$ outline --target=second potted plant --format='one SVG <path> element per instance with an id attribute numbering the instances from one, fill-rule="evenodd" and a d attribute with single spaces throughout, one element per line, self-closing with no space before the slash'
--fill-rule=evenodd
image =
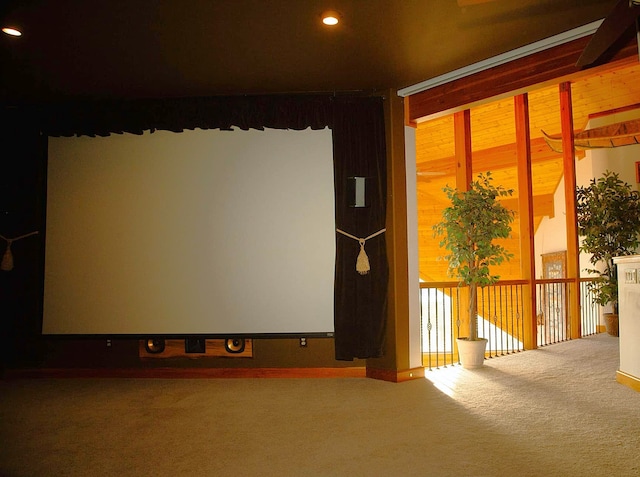
<path id="1" fill-rule="evenodd" d="M 457 339 L 462 366 L 469 369 L 483 365 L 487 340 L 478 337 L 477 288 L 495 284 L 499 279 L 499 275 L 492 274 L 490 268 L 511 259 L 513 255 L 495 240 L 507 238 L 511 232 L 511 224 L 514 219 L 514 212 L 503 206 L 497 199 L 513 195 L 513 191 L 493 184 L 491 173 L 478 174 L 477 180 L 472 181 L 467 191 L 459 191 L 448 186 L 443 189 L 452 204 L 442 211 L 442 221 L 433 227 L 435 235 L 443 237 L 440 243 L 449 253 L 442 258 L 448 261 L 448 272 L 469 287 L 468 311 L 469 315 L 469 336 Z M 475 351 L 465 352 L 466 347 L 472 347 Z"/>
<path id="2" fill-rule="evenodd" d="M 612 316 L 605 318 L 608 333 L 618 337 L 617 317 L 618 289 L 617 271 L 613 262 L 613 257 L 635 254 L 639 245 L 640 221 L 640 194 L 629 184 L 621 180 L 618 173 L 606 171 L 601 178 L 591 180 L 588 186 L 579 186 L 576 191 L 578 233 L 582 238 L 579 251 L 591 254 L 590 263 L 595 266 L 601 265 L 601 269 L 589 269 L 585 270 L 598 276 L 587 286 L 592 295 L 593 302 L 602 306 L 611 305 L 613 311 Z"/>

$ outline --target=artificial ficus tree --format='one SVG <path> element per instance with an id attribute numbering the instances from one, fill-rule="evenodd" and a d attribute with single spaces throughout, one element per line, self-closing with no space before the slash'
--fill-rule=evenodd
<path id="1" fill-rule="evenodd" d="M 640 228 L 640 194 L 629 184 L 620 179 L 619 174 L 611 171 L 606 171 L 600 178 L 591 180 L 588 186 L 579 186 L 576 190 L 576 205 L 578 228 L 578 235 L 582 237 L 579 251 L 590 253 L 590 263 L 595 266 L 601 262 L 604 266 L 603 270 L 589 269 L 585 271 L 599 275 L 596 279 L 588 284 L 593 297 L 593 302 L 602 305 L 612 304 L 614 313 L 617 313 L 618 291 L 617 273 L 613 261 L 613 257 L 634 254 L 640 244 L 639 238 Z"/>
<path id="2" fill-rule="evenodd" d="M 471 182 L 467 191 L 460 191 L 448 186 L 443 189 L 451 204 L 442 211 L 442 221 L 433 227 L 436 236 L 442 236 L 440 246 L 445 248 L 449 253 L 442 258 L 448 261 L 448 272 L 469 287 L 469 340 L 478 340 L 477 289 L 496 283 L 500 277 L 491 273 L 491 268 L 511 259 L 513 255 L 495 240 L 508 238 L 511 232 L 511 224 L 514 219 L 514 212 L 508 209 L 500 203 L 499 198 L 504 198 L 512 195 L 514 190 L 494 185 L 491 172 L 478 175 L 476 180 Z"/>

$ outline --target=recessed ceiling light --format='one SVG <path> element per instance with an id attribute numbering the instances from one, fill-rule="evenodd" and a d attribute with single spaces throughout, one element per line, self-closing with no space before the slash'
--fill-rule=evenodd
<path id="1" fill-rule="evenodd" d="M 19 30 L 15 28 L 9 27 L 3 27 L 2 30 L 5 34 L 12 36 L 18 37 L 22 35 L 22 32 Z"/>
<path id="2" fill-rule="evenodd" d="M 322 21 L 325 25 L 329 26 L 333 26 L 338 24 L 340 20 L 340 16 L 338 12 L 334 11 L 327 11 L 322 14 Z"/>

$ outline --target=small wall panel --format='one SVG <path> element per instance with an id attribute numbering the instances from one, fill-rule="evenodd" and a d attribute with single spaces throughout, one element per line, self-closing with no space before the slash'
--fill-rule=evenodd
<path id="1" fill-rule="evenodd" d="M 195 359 L 206 357 L 253 358 L 252 343 L 252 339 L 245 339 L 245 346 L 243 352 L 233 353 L 226 350 L 225 345 L 225 339 L 205 339 L 206 345 L 204 353 L 186 353 L 185 348 L 186 340 L 182 339 L 167 339 L 165 342 L 165 349 L 160 353 L 149 353 L 145 347 L 146 340 L 139 340 L 139 358 L 144 359 L 188 358 Z"/>

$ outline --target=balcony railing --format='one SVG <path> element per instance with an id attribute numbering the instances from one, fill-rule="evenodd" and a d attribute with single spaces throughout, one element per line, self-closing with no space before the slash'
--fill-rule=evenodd
<path id="1" fill-rule="evenodd" d="M 600 322 L 600 308 L 598 304 L 593 303 L 593 295 L 587 286 L 592 279 L 580 279 L 580 290 L 581 296 L 580 300 L 581 306 L 581 337 L 592 335 L 598 333 L 598 326 Z"/>
<path id="2" fill-rule="evenodd" d="M 569 318 L 569 306 L 572 280 L 564 279 L 547 279 L 537 281 L 536 286 L 537 290 L 536 295 L 537 300 L 536 307 L 537 343 L 539 347 L 568 340 L 571 336 L 571 321 Z"/>
<path id="3" fill-rule="evenodd" d="M 468 289 L 453 282 L 420 283 L 420 296 L 423 366 L 429 369 L 459 364 L 455 339 L 460 336 L 462 316 L 466 316 Z M 487 358 L 524 351 L 524 341 L 525 329 L 533 318 L 524 316 L 525 293 L 529 286 L 525 280 L 505 281 L 480 289 L 478 295 L 478 336 L 488 339 Z M 536 280 L 536 342 L 539 347 L 571 339 L 570 298 L 572 280 L 566 279 Z M 581 336 L 596 334 L 599 321 L 599 309 L 592 302 L 586 278 L 580 281 L 581 307 Z"/>
<path id="4" fill-rule="evenodd" d="M 421 322 L 423 342 L 423 365 L 429 369 L 460 363 L 454 340 L 460 335 L 461 318 L 466 311 L 468 289 L 449 282 L 421 284 Z M 512 281 L 479 289 L 478 298 L 478 336 L 488 340 L 487 351 L 487 358 L 523 351 L 524 326 L 523 317 L 523 291 L 524 281 Z"/>

